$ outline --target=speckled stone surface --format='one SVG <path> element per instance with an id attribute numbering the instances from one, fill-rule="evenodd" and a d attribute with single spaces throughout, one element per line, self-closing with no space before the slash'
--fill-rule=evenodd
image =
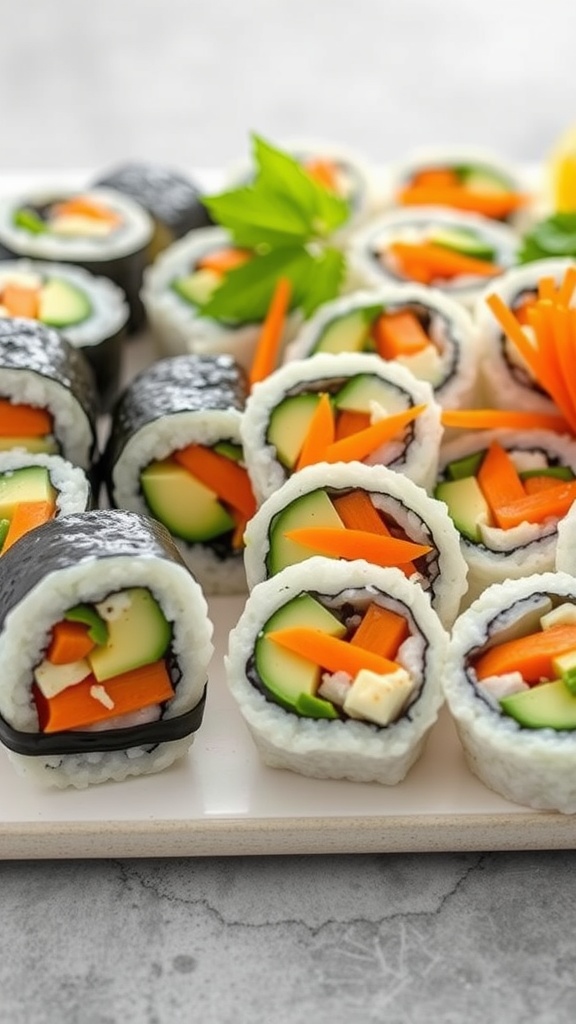
<path id="1" fill-rule="evenodd" d="M 576 1006 L 574 941 L 576 853 L 540 852 L 109 861 L 9 862 L 0 865 L 0 1021 L 4 1024 L 270 1024 L 345 1024 L 486 1024 L 572 1024 Z M 394 5 L 383 0 L 356 0 L 352 8 L 329 0 L 212 0 L 101 0 L 89 8 L 76 0 L 30 1 L 3 0 L 0 39 L 0 94 L 3 98 L 2 170 L 87 168 L 96 173 L 129 158 L 157 159 L 176 167 L 217 166 L 244 154 L 250 128 L 276 139 L 311 135 L 344 142 L 380 162 L 403 155 L 412 145 L 436 142 L 476 142 L 516 159 L 538 160 L 574 117 L 574 49 L 576 6 L 568 0 L 552 0 L 552 4 L 410 0 Z"/>

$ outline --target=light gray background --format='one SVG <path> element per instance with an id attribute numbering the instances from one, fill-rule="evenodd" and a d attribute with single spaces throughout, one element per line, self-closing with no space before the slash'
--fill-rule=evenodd
<path id="1" fill-rule="evenodd" d="M 267 858 L 192 861 L 9 863 L 0 866 L 0 1020 L 9 1024 L 177 1024 L 181 1022 L 278 1024 L 366 1022 L 393 1024 L 476 1024 L 510 1022 L 572 1024 L 576 1011 L 575 896 L 576 855 L 572 852 L 493 854 Z M 539 160 L 575 116 L 576 5 L 572 2 L 427 0 L 307 0 L 213 0 L 101 0 L 89 5 L 79 0 L 0 0 L 0 169 L 100 168 L 127 157 L 147 157 L 182 167 L 219 165 L 245 153 L 249 129 L 276 139 L 292 135 L 311 135 L 344 142 L 383 163 L 421 142 L 477 142 L 519 159 Z"/>

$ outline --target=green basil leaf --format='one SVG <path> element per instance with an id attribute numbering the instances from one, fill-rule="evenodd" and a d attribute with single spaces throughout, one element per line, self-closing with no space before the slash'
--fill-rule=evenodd
<path id="1" fill-rule="evenodd" d="M 327 248 L 313 258 L 313 265 L 311 269 L 307 292 L 301 303 L 301 307 L 305 316 L 309 317 L 320 305 L 338 296 L 344 275 L 345 265 L 345 258 L 342 252 L 333 248 Z"/>
<path id="2" fill-rule="evenodd" d="M 224 321 L 238 323 L 257 322 L 263 319 L 268 309 L 278 277 L 287 276 L 293 285 L 291 309 L 300 305 L 305 293 L 311 258 L 305 248 L 300 246 L 291 246 L 258 256 L 249 262 L 229 272 L 221 286 L 217 288 L 207 303 L 200 307 L 203 315 Z"/>
<path id="3" fill-rule="evenodd" d="M 539 222 L 528 232 L 523 237 L 519 254 L 519 260 L 523 263 L 552 256 L 576 256 L 576 214 L 570 213 L 559 213 Z"/>
<path id="4" fill-rule="evenodd" d="M 286 197 L 280 197 L 275 193 L 269 193 L 252 185 L 229 191 L 216 196 L 202 198 L 213 219 L 228 230 L 236 244 L 253 248 L 260 245 L 283 246 L 306 241 L 311 231 L 310 223 L 303 217 L 301 211 L 290 203 Z"/>

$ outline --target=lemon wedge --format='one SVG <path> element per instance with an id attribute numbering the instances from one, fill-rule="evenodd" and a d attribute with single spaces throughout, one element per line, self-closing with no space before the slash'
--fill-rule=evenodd
<path id="1" fill-rule="evenodd" d="M 554 207 L 557 212 L 576 212 L 576 125 L 568 130 L 559 140 L 551 155 L 549 163 L 551 193 Z"/>

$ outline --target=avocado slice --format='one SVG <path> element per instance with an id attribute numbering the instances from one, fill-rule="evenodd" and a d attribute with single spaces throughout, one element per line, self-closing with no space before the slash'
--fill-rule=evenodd
<path id="1" fill-rule="evenodd" d="M 143 494 L 153 516 L 165 525 L 173 535 L 192 543 L 206 542 L 232 530 L 235 525 L 233 518 L 220 502 L 216 494 L 198 481 L 183 467 L 169 460 L 150 463 L 141 473 L 140 478 Z"/>
<path id="2" fill-rule="evenodd" d="M 13 219 L 14 225 L 23 229 L 33 234 L 38 234 L 45 233 L 48 229 L 46 222 L 33 210 L 27 207 L 23 207 L 14 212 Z"/>
<path id="3" fill-rule="evenodd" d="M 507 178 L 490 168 L 473 165 L 460 165 L 455 168 L 455 172 L 469 190 L 481 192 L 496 192 L 509 191 L 511 187 L 511 183 Z"/>
<path id="4" fill-rule="evenodd" d="M 65 328 L 85 321 L 92 313 L 92 307 L 88 297 L 84 291 L 64 279 L 52 278 L 41 289 L 38 315 L 38 319 L 47 325 L 59 328 Z"/>
<path id="5" fill-rule="evenodd" d="M 531 728 L 551 728 L 557 730 L 576 730 L 576 695 L 572 694 L 562 680 L 558 679 L 548 683 L 544 683 L 501 699 L 500 703 L 503 711 L 524 726 Z"/>
<path id="6" fill-rule="evenodd" d="M 463 536 L 474 542 L 481 542 L 480 524 L 490 523 L 490 510 L 478 483 L 475 477 L 468 476 L 461 479 L 443 482 L 437 485 L 434 492 L 434 497 L 445 502 L 449 513 L 456 527 Z"/>
<path id="7" fill-rule="evenodd" d="M 54 505 L 56 492 L 51 483 L 48 470 L 41 466 L 27 466 L 0 474 L 0 518 L 12 519 L 17 505 L 23 502 L 47 502 Z"/>
<path id="8" fill-rule="evenodd" d="M 214 445 L 214 451 L 236 462 L 243 462 L 243 450 L 241 445 L 226 441 L 222 441 Z"/>
<path id="9" fill-rule="evenodd" d="M 31 453 L 59 454 L 59 447 L 56 441 L 52 436 L 38 437 L 10 437 L 0 436 L 0 451 L 7 451 L 18 448 L 22 448 Z"/>
<path id="10" fill-rule="evenodd" d="M 284 533 L 294 529 L 313 526 L 318 527 L 345 528 L 340 516 L 324 490 L 319 489 L 308 493 L 295 500 L 272 518 L 269 530 L 269 549 L 266 561 L 267 573 L 272 576 L 288 565 L 302 561 L 312 556 L 316 552 L 287 538 Z"/>
<path id="11" fill-rule="evenodd" d="M 375 375 L 369 374 L 358 374 L 348 380 L 340 389 L 334 397 L 334 404 L 337 410 L 348 410 L 370 414 L 371 409 L 371 403 L 375 402 L 382 406 L 388 413 L 394 413 L 405 408 L 405 400 L 400 391 L 396 393 L 391 387 Z"/>
<path id="12" fill-rule="evenodd" d="M 100 645 L 106 644 L 108 637 L 108 628 L 106 623 L 98 613 L 95 608 L 87 604 L 80 604 L 68 610 L 63 618 L 68 621 L 81 623 L 88 626 L 88 634 L 90 638 L 95 644 Z"/>
<path id="13" fill-rule="evenodd" d="M 206 269 L 201 269 L 175 279 L 171 285 L 172 289 L 178 296 L 194 306 L 203 306 L 209 301 L 216 290 L 222 283 L 222 277 L 213 271 Z"/>
<path id="14" fill-rule="evenodd" d="M 10 521 L 7 519 L 0 519 L 0 550 L 1 550 L 7 535 L 10 525 Z"/>
<path id="15" fill-rule="evenodd" d="M 267 442 L 276 448 L 277 457 L 281 464 L 291 470 L 296 463 L 308 431 L 313 416 L 320 399 L 320 395 L 315 393 L 304 393 L 287 397 L 274 409 L 270 418 L 267 435 Z"/>
<path id="16" fill-rule="evenodd" d="M 333 720 L 339 717 L 339 716 L 333 705 L 328 701 L 306 693 L 301 693 L 297 699 L 296 704 L 296 710 L 301 716 L 319 719 L 324 718 Z"/>
<path id="17" fill-rule="evenodd" d="M 574 474 L 570 468 L 565 466 L 549 466 L 540 468 L 520 471 L 519 476 L 521 480 L 525 480 L 536 477 L 549 477 L 564 481 L 570 481 L 574 479 Z"/>
<path id="18" fill-rule="evenodd" d="M 318 665 L 281 647 L 265 636 L 269 631 L 302 626 L 321 630 L 331 636 L 342 638 L 346 632 L 346 627 L 327 609 L 308 594 L 302 593 L 275 612 L 266 623 L 255 645 L 255 663 L 258 674 L 266 691 L 282 706 L 288 710 L 296 712 L 299 699 L 302 693 L 314 697 L 320 683 L 321 671 Z"/>
<path id="19" fill-rule="evenodd" d="M 371 341 L 370 334 L 374 320 L 382 311 L 382 306 L 375 306 L 352 310 L 330 321 L 326 326 L 312 350 L 313 353 L 322 352 L 338 353 L 343 352 L 360 352 L 368 349 L 374 351 L 375 345 Z"/>
<path id="20" fill-rule="evenodd" d="M 449 480 L 457 480 L 476 475 L 486 454 L 486 451 L 479 451 L 450 462 L 446 464 L 444 471 Z"/>
<path id="21" fill-rule="evenodd" d="M 160 660 L 164 655 L 171 640 L 172 630 L 157 602 L 147 588 L 132 588 L 121 593 L 127 599 L 126 604 L 118 614 L 107 622 L 108 636 L 105 644 L 94 648 L 86 657 L 97 680 L 101 682 L 123 673 Z"/>
<path id="22" fill-rule="evenodd" d="M 496 255 L 496 251 L 494 247 L 480 238 L 478 234 L 468 229 L 454 228 L 436 229 L 429 237 L 429 241 L 448 249 L 479 260 L 492 261 Z"/>

